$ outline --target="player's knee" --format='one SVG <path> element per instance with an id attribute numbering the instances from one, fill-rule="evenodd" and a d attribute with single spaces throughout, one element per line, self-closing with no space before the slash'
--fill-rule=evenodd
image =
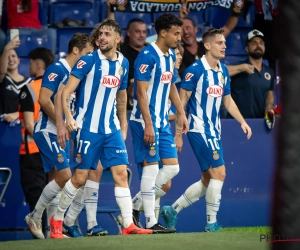
<path id="1" fill-rule="evenodd" d="M 180 169 L 178 164 L 176 165 L 164 165 L 162 169 L 162 170 L 166 176 L 168 176 L 169 179 L 171 179 L 178 174 Z"/>
<path id="2" fill-rule="evenodd" d="M 55 180 L 60 187 L 63 187 L 67 181 L 71 179 L 72 175 L 72 174 L 69 168 L 65 168 L 67 169 L 63 169 L 59 171 L 58 171 L 55 177 Z"/>
<path id="3" fill-rule="evenodd" d="M 128 177 L 126 167 L 114 167 L 112 173 L 113 171 L 113 176 L 115 183 L 119 186 L 124 186 L 124 185 L 126 186 L 128 182 Z"/>

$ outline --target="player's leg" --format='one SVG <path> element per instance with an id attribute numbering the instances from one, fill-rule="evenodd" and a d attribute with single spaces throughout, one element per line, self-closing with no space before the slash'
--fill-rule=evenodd
<path id="1" fill-rule="evenodd" d="M 121 211 L 123 223 L 122 235 L 131 234 L 153 234 L 152 230 L 142 229 L 134 225 L 132 215 L 132 199 L 130 191 L 128 184 L 128 178 L 127 173 L 128 157 L 125 143 L 120 130 L 119 130 L 107 136 L 107 137 L 103 145 L 103 149 L 101 153 L 100 160 L 103 165 L 103 168 L 106 169 L 110 167 L 114 179 L 115 185 L 115 193 L 116 201 Z M 153 211 L 154 213 L 154 206 Z"/>
<path id="2" fill-rule="evenodd" d="M 96 219 L 97 213 L 98 197 L 99 191 L 99 187 L 100 181 L 102 176 L 103 168 L 100 161 L 98 161 L 97 168 L 96 170 L 90 170 L 88 178 L 84 187 L 84 203 L 86 208 L 87 222 L 87 229 L 86 236 L 100 236 L 107 235 L 108 233 L 106 229 L 105 229 L 100 225 L 98 225 L 97 218 Z"/>
<path id="3" fill-rule="evenodd" d="M 155 216 L 157 220 L 158 221 L 160 213 L 160 203 L 161 197 L 156 197 L 155 202 Z M 165 193 L 166 193 L 170 190 L 172 181 L 170 180 L 160 189 Z"/>
<path id="4" fill-rule="evenodd" d="M 76 143 L 75 151 L 76 159 L 72 166 L 75 170 L 72 178 L 67 181 L 62 191 L 61 197 L 59 203 L 57 211 L 54 216 L 50 218 L 50 232 L 51 238 L 64 238 L 62 231 L 62 225 L 65 212 L 74 199 L 78 191 L 85 183 L 88 177 L 89 170 L 93 167 L 95 167 L 93 163 L 99 158 L 98 155 L 100 154 L 101 144 L 102 143 L 100 135 L 79 129 L 76 135 Z"/>
<path id="5" fill-rule="evenodd" d="M 45 186 L 41 195 L 33 211 L 24 218 L 29 227 L 32 234 L 33 234 L 38 238 L 44 239 L 44 235 L 43 235 L 40 227 L 42 215 L 45 209 L 62 189 L 65 183 L 71 176 L 71 174 L 65 153 L 59 146 L 57 143 L 56 135 L 50 133 L 44 132 L 38 132 L 34 134 L 34 139 L 39 148 L 43 163 L 44 169 L 46 173 L 53 171 L 53 167 L 56 165 L 59 170 L 55 178 Z"/>

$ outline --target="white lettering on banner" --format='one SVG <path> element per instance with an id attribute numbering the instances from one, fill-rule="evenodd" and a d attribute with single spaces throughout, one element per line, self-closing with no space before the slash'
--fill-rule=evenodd
<path id="1" fill-rule="evenodd" d="M 111 75 L 106 75 L 101 78 L 100 83 L 104 86 L 110 88 L 116 88 L 120 86 L 120 79 L 118 77 Z"/>
<path id="2" fill-rule="evenodd" d="M 220 98 L 218 97 L 222 97 L 223 93 L 223 88 L 218 85 L 213 85 L 209 86 L 206 90 L 207 94 L 213 97 Z"/>

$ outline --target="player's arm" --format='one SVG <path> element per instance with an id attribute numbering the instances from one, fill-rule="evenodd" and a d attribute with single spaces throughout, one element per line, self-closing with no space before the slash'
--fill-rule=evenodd
<path id="1" fill-rule="evenodd" d="M 65 86 L 64 84 L 61 84 L 54 98 L 55 114 L 56 118 L 57 136 L 57 140 L 61 148 L 63 149 L 66 147 L 66 143 L 65 140 L 69 140 L 69 133 L 66 127 L 66 125 L 63 119 L 62 97 L 62 92 Z"/>
<path id="2" fill-rule="evenodd" d="M 63 111 L 65 115 L 66 119 L 66 126 L 70 132 L 77 129 L 77 125 L 75 119 L 74 121 L 73 116 L 70 109 L 70 97 L 71 95 L 75 90 L 79 84 L 80 83 L 80 79 L 79 79 L 73 75 L 70 75 L 69 79 L 62 91 L 62 103 Z"/>
<path id="3" fill-rule="evenodd" d="M 225 107 L 232 117 L 236 119 L 241 125 L 241 127 L 245 134 L 246 132 L 247 134 L 247 139 L 251 139 L 250 138 L 252 134 L 251 128 L 248 125 L 241 114 L 237 106 L 232 98 L 230 94 L 229 94 L 223 97 L 223 103 Z"/>
<path id="4" fill-rule="evenodd" d="M 38 101 L 43 110 L 47 115 L 47 116 L 55 122 L 56 120 L 55 115 L 55 111 L 53 102 L 51 100 L 51 96 L 53 95 L 53 91 L 45 87 L 41 87 L 39 98 L 39 100 Z"/>
<path id="5" fill-rule="evenodd" d="M 144 140 L 146 144 L 149 144 L 154 143 L 154 138 L 155 138 L 154 134 L 154 130 L 150 113 L 149 106 L 149 100 L 147 95 L 148 85 L 149 87 L 149 82 L 143 81 L 139 81 L 138 79 L 137 84 L 137 90 L 136 92 L 137 96 L 137 100 L 145 123 L 144 136 Z"/>
<path id="6" fill-rule="evenodd" d="M 127 95 L 126 90 L 119 90 L 117 93 L 116 99 L 117 101 L 116 105 L 117 113 L 118 118 L 119 118 L 121 130 L 122 131 L 123 139 L 126 140 L 127 135 L 128 125 L 126 113 L 127 101 Z"/>
<path id="7" fill-rule="evenodd" d="M 114 20 L 115 20 L 115 16 L 113 10 L 112 11 L 112 7 L 116 2 L 116 0 L 106 0 L 107 6 L 107 19 Z"/>
<path id="8" fill-rule="evenodd" d="M 180 132 L 183 133 L 187 133 L 188 129 L 188 123 L 186 118 L 184 109 L 182 104 L 179 98 L 178 92 L 176 87 L 175 84 L 172 84 L 171 86 L 169 98 L 170 98 L 171 102 L 174 106 L 176 109 L 176 134 Z"/>

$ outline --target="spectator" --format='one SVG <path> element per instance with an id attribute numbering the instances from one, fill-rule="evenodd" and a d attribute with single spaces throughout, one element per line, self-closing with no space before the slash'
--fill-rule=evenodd
<path id="1" fill-rule="evenodd" d="M 20 152 L 20 163 L 21 183 L 27 202 L 29 203 L 30 211 L 33 210 L 43 190 L 47 183 L 47 176 L 44 170 L 39 150 L 32 137 L 34 128 L 34 124 L 38 119 L 40 107 L 38 102 L 42 81 L 42 77 L 47 67 L 54 62 L 54 57 L 50 49 L 44 48 L 36 48 L 30 52 L 28 56 L 30 60 L 30 75 L 36 79 L 22 88 L 20 97 L 21 99 L 20 119 L 22 128 L 22 142 Z M 46 213 L 44 212 L 42 220 L 42 227 L 44 232 L 46 231 L 47 221 Z"/>
<path id="2" fill-rule="evenodd" d="M 147 45 L 145 41 L 146 41 L 147 34 L 146 23 L 141 19 L 135 18 L 130 20 L 127 26 L 126 35 L 124 41 L 121 45 L 120 52 L 127 58 L 129 62 L 128 86 L 127 89 L 127 112 L 129 116 L 133 107 L 133 95 L 134 73 L 134 62 L 140 51 Z M 115 19 L 114 13 L 111 9 L 111 5 L 116 1 L 111 0 L 107 0 L 108 9 L 108 13 L 107 18 L 110 19 Z"/>
<path id="3" fill-rule="evenodd" d="M 187 5 L 186 1 L 182 1 L 182 6 L 179 13 L 179 18 L 183 21 L 182 32 L 182 36 L 183 46 L 179 46 L 179 49 L 182 56 L 182 63 L 179 72 L 180 76 L 182 77 L 186 68 L 192 64 L 196 60 L 200 59 L 205 53 L 204 46 L 202 41 L 197 42 L 196 36 L 198 29 L 195 24 L 193 20 L 187 17 L 188 13 Z M 224 37 L 226 38 L 235 27 L 238 21 L 238 16 L 234 12 L 228 19 L 225 25 L 222 29 L 224 30 Z"/>
<path id="4" fill-rule="evenodd" d="M 267 112 L 274 108 L 274 73 L 272 69 L 263 63 L 263 58 L 265 51 L 265 39 L 263 33 L 257 30 L 253 30 L 247 34 L 246 47 L 249 57 L 245 60 L 234 65 L 227 66 L 231 77 L 231 94 L 243 117 L 248 118 L 263 118 Z M 228 117 L 232 118 L 229 114 Z"/>
<path id="5" fill-rule="evenodd" d="M 49 35 L 51 38 L 51 47 L 52 53 L 56 53 L 56 29 L 43 29 L 39 19 L 39 11 L 38 0 L 11 0 L 6 2 L 6 9 L 8 21 L 8 35 L 10 29 L 19 29 L 20 33 L 25 35 L 32 34 L 36 33 L 40 35 Z"/>
<path id="6" fill-rule="evenodd" d="M 28 84 L 31 81 L 18 73 L 18 67 L 20 60 L 14 49 L 20 46 L 20 40 L 13 39 L 5 46 L 2 54 L 0 60 L 0 154 L 1 164 L 9 166 L 11 165 L 13 160 L 11 156 L 14 155 L 17 157 L 19 153 L 21 141 L 21 133 L 19 117 L 19 113 L 18 111 L 20 102 L 19 97 L 20 91 L 24 85 Z"/>

